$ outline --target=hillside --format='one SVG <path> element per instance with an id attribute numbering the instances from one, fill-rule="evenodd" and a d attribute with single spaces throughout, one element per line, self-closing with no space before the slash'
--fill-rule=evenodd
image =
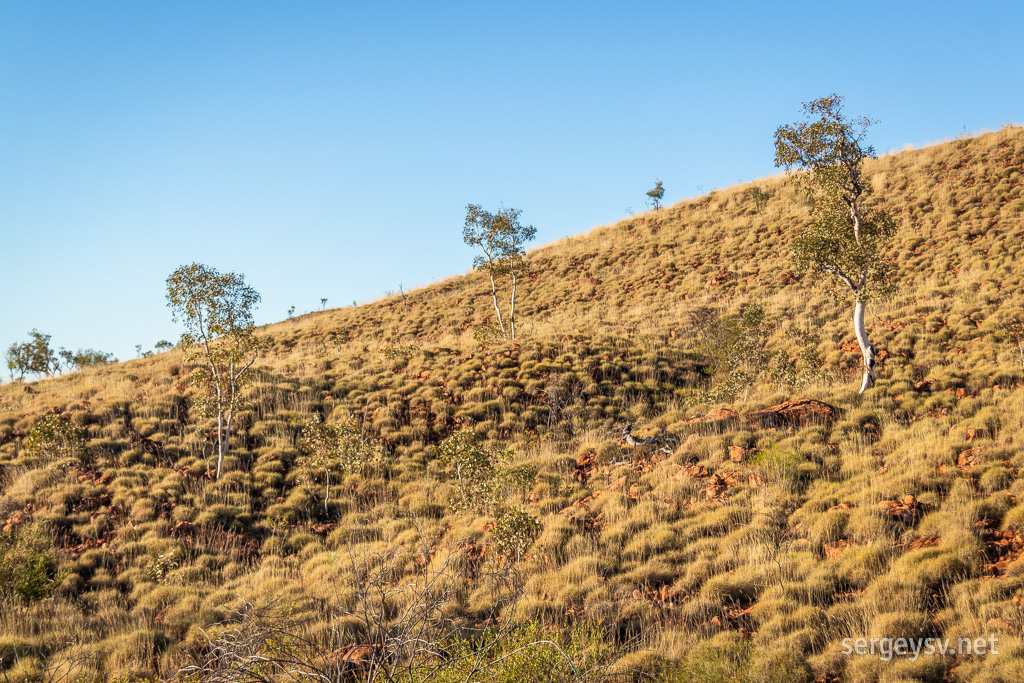
<path id="1" fill-rule="evenodd" d="M 897 295 L 869 309 L 867 324 L 880 359 L 878 385 L 858 396 L 860 361 L 848 302 L 793 266 L 788 246 L 808 214 L 792 178 L 780 176 L 756 182 L 768 201 L 754 202 L 750 184 L 729 188 L 531 251 L 518 300 L 520 338 L 513 344 L 488 342 L 480 331 L 493 315 L 488 281 L 477 272 L 366 305 L 314 313 L 266 327 L 274 343 L 259 365 L 220 482 L 207 477 L 214 454 L 209 422 L 196 418 L 186 368 L 178 351 L 38 382 L 0 385 L 0 522 L 8 536 L 41 529 L 56 561 L 56 591 L 38 600 L 7 600 L 0 609 L 0 666 L 11 680 L 32 680 L 61 666 L 86 680 L 169 677 L 210 652 L 206 633 L 217 634 L 245 602 L 281 610 L 309 648 L 335 653 L 343 645 L 375 642 L 358 615 L 367 584 L 409 585 L 429 567 L 453 570 L 440 614 L 465 632 L 532 619 L 538 633 L 576 633 L 566 650 L 617 676 L 648 674 L 670 680 L 1019 680 L 1024 677 L 1024 534 L 1024 452 L 1024 362 L 1002 322 L 1024 311 L 1024 128 L 1007 129 L 870 161 L 870 183 L 901 224 L 891 256 L 897 265 Z M 540 523 L 539 531 L 518 558 L 508 556 L 491 514 L 451 510 L 457 486 L 432 449 L 462 426 L 513 453 L 512 464 L 536 468 L 537 478 L 508 498 Z M 707 307 L 731 314 L 754 302 L 762 306 L 772 331 L 767 344 L 789 370 L 754 386 L 745 400 L 717 400 L 692 315 Z M 341 478 L 327 506 L 297 464 L 299 431 L 314 412 L 337 424 L 351 417 L 388 450 L 389 465 Z M 850 637 L 984 637 L 997 636 L 999 656 L 843 657 L 841 641 Z M 87 432 L 87 456 L 72 463 L 25 449 L 25 434 L 45 414 L 59 415 Z M 813 399 L 837 408 L 834 414 L 800 423 L 758 420 L 750 414 L 792 399 Z M 675 440 L 632 449 L 619 438 L 627 423 L 639 438 L 665 432 Z"/>

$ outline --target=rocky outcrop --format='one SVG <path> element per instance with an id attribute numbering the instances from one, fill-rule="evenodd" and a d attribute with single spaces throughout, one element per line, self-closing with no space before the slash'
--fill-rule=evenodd
<path id="1" fill-rule="evenodd" d="M 830 425 L 838 416 L 839 410 L 833 406 L 823 402 L 811 399 L 795 399 L 748 414 L 746 418 L 747 424 L 753 428 L 766 428 L 801 427 L 809 425 Z"/>

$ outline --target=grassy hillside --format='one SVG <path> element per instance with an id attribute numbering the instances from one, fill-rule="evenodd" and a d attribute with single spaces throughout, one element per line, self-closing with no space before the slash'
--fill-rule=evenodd
<path id="1" fill-rule="evenodd" d="M 436 610 L 463 633 L 534 621 L 501 646 L 540 632 L 607 673 L 684 680 L 1018 680 L 1024 677 L 1023 561 L 1024 372 L 1020 352 L 1001 323 L 1024 308 L 1024 129 L 1006 130 L 888 156 L 868 164 L 870 183 L 901 224 L 891 256 L 898 265 L 897 295 L 868 310 L 868 327 L 880 359 L 878 385 L 858 396 L 860 361 L 847 300 L 833 298 L 821 278 L 794 271 L 787 248 L 808 213 L 791 177 L 758 181 L 768 201 L 754 203 L 750 185 L 729 188 L 529 252 L 530 276 L 519 288 L 519 338 L 514 344 L 482 342 L 492 312 L 487 279 L 476 273 L 356 308 L 328 310 L 268 326 L 273 345 L 260 364 L 220 482 L 206 476 L 215 455 L 211 424 L 196 417 L 179 351 L 43 381 L 0 385 L 0 521 L 6 541 L 53 559 L 56 589 L 45 598 L 10 597 L 0 608 L 0 666 L 11 680 L 30 680 L 61 667 L 84 679 L 167 678 L 210 653 L 209 640 L 239 617 L 239 605 L 274 606 L 309 649 L 331 652 L 374 637 L 358 614 L 368 585 L 408 586 L 431 567 L 449 572 L 447 598 Z M 459 428 L 472 429 L 490 447 L 512 449 L 512 464 L 537 469 L 532 484 L 506 491 L 506 502 L 538 520 L 541 528 L 517 559 L 508 552 L 492 513 L 450 508 L 458 488 L 432 449 Z M 728 315 L 753 302 L 762 306 L 773 330 L 768 344 L 789 370 L 757 384 L 744 401 L 718 402 L 691 314 L 710 307 Z M 337 424 L 351 417 L 387 448 L 387 465 L 340 478 L 325 511 L 320 480 L 297 467 L 299 431 L 314 412 Z M 999 656 L 843 657 L 841 642 L 846 637 L 988 637 L 997 635 Z M 25 434 L 48 413 L 86 430 L 86 450 L 78 460 L 25 447 Z M 835 407 L 835 415 L 806 424 L 759 422 L 749 414 L 790 399 L 815 399 Z M 679 441 L 630 449 L 619 437 L 626 423 L 638 437 L 664 432 Z"/>

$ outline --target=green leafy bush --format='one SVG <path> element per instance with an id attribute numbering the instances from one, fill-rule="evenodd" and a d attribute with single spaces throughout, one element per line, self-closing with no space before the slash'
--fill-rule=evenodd
<path id="1" fill-rule="evenodd" d="M 534 542 L 541 530 L 541 525 L 539 521 L 520 508 L 508 508 L 498 515 L 491 533 L 501 551 L 517 559 L 521 557 L 527 548 Z"/>
<path id="2" fill-rule="evenodd" d="M 0 533 L 0 594 L 5 600 L 16 599 L 27 601 L 39 600 L 50 596 L 59 583 L 59 577 L 51 539 L 40 524 L 13 529 Z"/>
<path id="3" fill-rule="evenodd" d="M 39 418 L 26 436 L 24 448 L 31 453 L 42 455 L 57 464 L 81 461 L 86 454 L 86 446 L 87 438 L 85 432 L 53 414 L 49 414 Z"/>
<path id="4" fill-rule="evenodd" d="M 526 467 L 508 467 L 507 463 L 512 459 L 512 450 L 489 450 L 483 446 L 481 437 L 468 429 L 460 429 L 434 448 L 434 455 L 449 468 L 449 475 L 458 489 L 459 497 L 451 500 L 452 511 L 471 509 L 483 512 L 494 512 L 503 502 L 511 490 L 523 489 L 535 479 L 536 470 Z"/>

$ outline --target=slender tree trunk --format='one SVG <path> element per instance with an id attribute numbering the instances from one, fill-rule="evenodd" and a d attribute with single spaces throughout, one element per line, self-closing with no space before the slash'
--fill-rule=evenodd
<path id="1" fill-rule="evenodd" d="M 223 425 L 223 413 L 218 409 L 218 421 L 217 434 L 218 454 L 216 472 L 216 480 L 219 480 L 221 474 L 223 461 L 225 453 L 225 443 Z"/>
<path id="2" fill-rule="evenodd" d="M 496 291 L 496 287 L 493 275 L 489 275 L 492 289 L 492 298 L 494 307 L 497 315 L 497 319 L 503 336 L 507 338 L 507 334 L 505 328 L 499 305 Z"/>
<path id="3" fill-rule="evenodd" d="M 329 503 L 330 491 L 331 484 L 329 468 L 325 468 L 326 480 L 326 485 L 324 503 L 324 513 L 325 521 L 329 520 L 329 511 L 328 507 Z"/>
<path id="4" fill-rule="evenodd" d="M 220 478 L 223 459 L 229 449 L 231 424 L 233 415 L 233 410 L 230 408 L 225 422 L 223 446 L 218 465 L 218 471 L 217 478 Z"/>
<path id="5" fill-rule="evenodd" d="M 517 280 L 515 272 L 511 272 L 512 285 L 510 311 L 509 315 L 511 338 L 514 341 L 516 337 L 514 316 L 515 314 L 515 301 L 517 285 Z"/>
<path id="6" fill-rule="evenodd" d="M 856 336 L 863 356 L 864 371 L 861 389 L 859 393 L 863 393 L 872 386 L 876 375 L 874 367 L 875 359 L 875 352 L 869 341 L 864 321 L 866 305 L 858 296 L 854 310 L 854 324 Z"/>

